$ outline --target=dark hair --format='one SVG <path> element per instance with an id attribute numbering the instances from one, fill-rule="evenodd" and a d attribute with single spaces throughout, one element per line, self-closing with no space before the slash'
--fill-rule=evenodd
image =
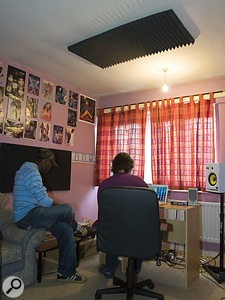
<path id="1" fill-rule="evenodd" d="M 38 153 L 37 157 L 36 162 L 38 162 L 38 163 L 44 160 L 45 159 L 49 159 L 52 163 L 52 165 L 57 166 L 58 166 L 56 162 L 55 161 L 55 154 L 52 150 L 44 148 L 41 148 Z"/>
<path id="2" fill-rule="evenodd" d="M 133 160 L 132 159 L 129 154 L 128 154 L 124 152 L 119 152 L 114 158 L 112 162 L 112 166 L 111 170 L 113 173 L 114 174 L 119 173 L 119 171 L 124 170 L 125 173 L 127 173 L 131 171 L 134 166 Z"/>

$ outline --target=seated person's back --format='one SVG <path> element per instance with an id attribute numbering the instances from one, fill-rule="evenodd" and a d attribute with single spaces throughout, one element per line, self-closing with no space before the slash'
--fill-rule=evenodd
<path id="1" fill-rule="evenodd" d="M 130 174 L 130 173 L 134 166 L 133 160 L 131 158 L 129 154 L 122 152 L 116 155 L 112 162 L 112 169 L 113 175 L 106 179 L 99 185 L 98 194 L 98 202 L 100 195 L 101 191 L 107 187 L 116 186 L 125 186 L 144 187 L 148 187 L 144 180 L 138 176 Z M 104 264 L 99 267 L 99 272 L 103 274 L 106 278 L 112 278 L 114 275 L 118 260 L 117 256 L 106 253 L 106 259 Z M 141 262 L 139 259 L 136 268 L 139 272 L 141 268 Z"/>

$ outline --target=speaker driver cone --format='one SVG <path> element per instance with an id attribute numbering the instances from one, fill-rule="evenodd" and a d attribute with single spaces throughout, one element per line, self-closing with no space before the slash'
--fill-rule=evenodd
<path id="1" fill-rule="evenodd" d="M 208 180 L 209 184 L 212 186 L 216 185 L 217 181 L 217 177 L 215 173 L 211 173 L 210 175 L 209 173 Z"/>

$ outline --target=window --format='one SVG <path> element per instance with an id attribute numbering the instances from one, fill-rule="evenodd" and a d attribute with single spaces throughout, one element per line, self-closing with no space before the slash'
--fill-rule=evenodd
<path id="1" fill-rule="evenodd" d="M 201 94 L 195 101 L 193 96 L 190 96 L 189 100 L 180 97 L 177 102 L 173 99 L 167 101 L 163 100 L 150 103 L 151 132 L 152 158 L 152 175 L 153 183 L 169 185 L 170 189 L 187 189 L 190 187 L 196 187 L 200 190 L 205 190 L 205 167 L 206 163 L 214 162 L 214 123 L 213 100 L 213 95 L 211 92 L 209 100 L 204 100 Z"/>
<path id="2" fill-rule="evenodd" d="M 149 104 L 150 109 L 147 109 L 147 102 L 142 110 L 137 103 L 133 108 L 130 104 L 126 110 L 124 106 L 120 110 L 113 108 L 109 113 L 104 113 L 104 109 L 99 110 L 98 115 L 97 143 L 96 152 L 96 184 L 98 185 L 101 181 L 110 176 L 110 164 L 115 155 L 119 152 L 126 152 L 130 154 L 134 161 L 135 168 L 132 173 L 145 179 L 147 183 L 161 184 L 168 185 L 170 189 L 187 189 L 190 187 L 196 187 L 203 191 L 205 187 L 205 164 L 209 162 L 214 162 L 214 130 L 213 95 L 211 92 L 209 100 L 204 100 L 202 95 L 195 97 L 184 98 L 152 101 Z"/>
<path id="3" fill-rule="evenodd" d="M 132 171 L 134 175 L 137 175 L 144 178 L 144 165 L 145 159 L 144 155 L 145 151 L 145 133 L 146 121 L 147 103 L 145 103 L 144 108 L 140 109 L 138 104 L 133 107 L 130 105 L 126 109 L 123 105 L 120 111 L 114 108 L 109 112 L 105 114 L 104 109 L 98 110 L 97 146 L 96 144 L 96 169 L 95 184 L 97 185 L 110 175 L 110 164 L 117 153 L 122 152 L 126 152 L 133 158 L 135 167 Z"/>

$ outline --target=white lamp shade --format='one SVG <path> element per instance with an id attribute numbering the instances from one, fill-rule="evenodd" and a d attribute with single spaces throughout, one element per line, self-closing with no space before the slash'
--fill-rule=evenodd
<path id="1" fill-rule="evenodd" d="M 168 86 L 165 82 L 164 85 L 162 87 L 163 92 L 167 92 L 168 90 Z"/>

